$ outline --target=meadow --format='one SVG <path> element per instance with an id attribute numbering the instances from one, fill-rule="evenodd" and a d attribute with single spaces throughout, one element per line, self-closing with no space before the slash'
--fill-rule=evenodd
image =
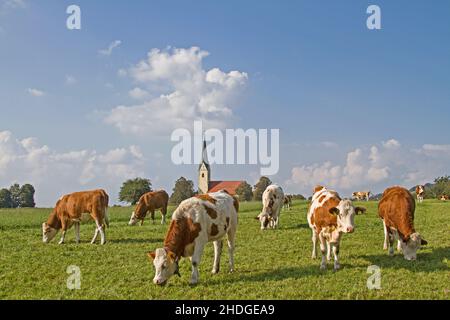
<path id="1" fill-rule="evenodd" d="M 132 227 L 127 225 L 132 209 L 124 207 L 113 207 L 108 210 L 112 225 L 106 230 L 107 242 L 104 246 L 88 244 L 94 232 L 94 223 L 82 224 L 81 229 L 81 245 L 74 244 L 74 229 L 68 231 L 65 245 L 57 245 L 59 236 L 48 245 L 42 243 L 41 224 L 45 221 L 51 209 L 0 209 L 0 299 L 247 299 L 450 299 L 450 203 L 428 200 L 417 206 L 415 224 L 417 229 L 430 244 L 419 251 L 417 261 L 409 262 L 398 252 L 391 258 L 382 248 L 384 235 L 381 221 L 377 214 L 377 202 L 362 202 L 356 204 L 368 207 L 366 213 L 355 218 L 356 231 L 352 234 L 344 235 L 340 255 L 342 269 L 335 273 L 330 262 L 326 271 L 319 270 L 320 259 L 311 260 L 311 232 L 307 224 L 306 217 L 308 203 L 297 201 L 291 210 L 282 212 L 279 230 L 259 230 L 259 222 L 254 219 L 262 206 L 258 203 L 241 203 L 235 255 L 235 273 L 228 273 L 228 253 L 225 249 L 222 254 L 221 271 L 218 275 L 212 275 L 213 245 L 207 244 L 200 266 L 200 284 L 189 287 L 190 261 L 184 258 L 180 263 L 181 278 L 174 276 L 165 287 L 159 287 L 151 283 L 155 272 L 145 253 L 162 245 L 168 225 L 152 224 L 148 218 L 144 225 Z M 65 284 L 69 275 L 65 272 L 69 265 L 77 265 L 81 271 L 81 290 L 69 290 Z M 366 271 L 371 264 L 381 267 L 381 290 L 371 290 L 367 289 L 367 280 L 372 275 Z"/>

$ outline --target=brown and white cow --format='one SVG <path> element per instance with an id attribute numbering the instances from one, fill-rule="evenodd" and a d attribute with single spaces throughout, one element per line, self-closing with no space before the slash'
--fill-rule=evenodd
<path id="1" fill-rule="evenodd" d="M 178 263 L 181 257 L 191 257 L 192 273 L 190 283 L 195 284 L 199 281 L 199 275 L 198 266 L 199 266 L 204 247 L 209 242 L 214 242 L 214 262 L 212 273 L 219 273 L 220 259 L 223 244 L 222 239 L 226 234 L 228 241 L 230 272 L 234 271 L 234 258 L 235 236 L 237 228 L 239 203 L 236 197 L 232 196 L 225 191 L 219 191 L 219 192 L 201 195 L 187 199 L 180 204 L 173 214 L 171 223 L 167 234 L 164 241 L 164 247 L 148 253 L 148 255 L 152 260 L 156 271 L 153 282 L 158 285 L 165 285 L 168 279 L 175 274 L 179 275 Z"/>
<path id="2" fill-rule="evenodd" d="M 283 206 L 284 200 L 284 193 L 281 187 L 275 184 L 274 184 L 267 187 L 264 192 L 262 196 L 263 207 L 261 212 L 255 219 L 259 220 L 261 224 L 261 230 L 264 230 L 268 228 L 274 228 L 278 227 L 281 210 Z"/>
<path id="3" fill-rule="evenodd" d="M 356 192 L 353 192 L 352 194 L 352 198 L 360 201 L 364 200 L 369 201 L 370 196 L 371 192 L 369 191 L 360 191 Z"/>
<path id="4" fill-rule="evenodd" d="M 80 240 L 80 233 L 79 235 L 80 222 L 86 221 L 92 219 L 95 221 L 96 225 L 95 233 L 91 243 L 94 244 L 99 232 L 101 236 L 101 245 L 105 243 L 104 225 L 109 226 L 109 221 L 107 213 L 109 198 L 108 194 L 102 189 L 97 190 L 78 192 L 62 196 L 57 202 L 55 207 L 49 217 L 47 221 L 43 223 L 42 227 L 43 237 L 43 242 L 48 243 L 54 238 L 59 230 L 62 229 L 62 235 L 59 244 L 63 244 L 66 232 L 73 224 L 74 225 L 77 244 Z"/>
<path id="5" fill-rule="evenodd" d="M 441 195 L 439 198 L 439 200 L 444 201 L 448 201 L 449 200 L 449 196 L 447 195 Z"/>
<path id="6" fill-rule="evenodd" d="M 419 203 L 423 202 L 425 190 L 425 187 L 422 185 L 418 185 L 415 190 L 416 194 L 417 200 Z"/>
<path id="7" fill-rule="evenodd" d="M 286 210 L 290 210 L 291 209 L 292 201 L 292 196 L 290 195 L 285 195 L 283 204 L 283 208 L 288 209 Z"/>
<path id="8" fill-rule="evenodd" d="M 319 238 L 322 257 L 320 268 L 326 270 L 326 261 L 331 259 L 331 251 L 333 251 L 334 259 L 334 271 L 340 269 L 339 258 L 340 241 L 343 233 L 353 233 L 355 228 L 354 221 L 354 215 L 367 211 L 361 207 L 354 207 L 352 201 L 348 199 L 342 200 L 337 192 L 329 190 L 322 186 L 316 186 L 314 192 L 307 216 L 308 223 L 312 231 L 312 241 L 313 243 L 312 258 L 316 258 L 317 237 Z"/>
<path id="9" fill-rule="evenodd" d="M 389 245 L 389 254 L 393 256 L 394 252 L 393 244 L 396 237 L 398 241 L 397 249 L 402 251 L 405 259 L 408 260 L 416 260 L 416 252 L 420 247 L 422 245 L 426 245 L 427 241 L 422 238 L 420 234 L 415 231 L 414 226 L 414 222 L 415 202 L 413 197 L 409 191 L 404 188 L 398 186 L 394 186 L 385 190 L 378 206 L 378 211 L 379 215 L 383 221 L 385 235 L 384 244 L 384 250 L 388 249 L 388 243 Z"/>
<path id="10" fill-rule="evenodd" d="M 151 218 L 154 224 L 155 216 L 155 210 L 161 209 L 162 219 L 160 224 L 165 224 L 165 218 L 167 211 L 169 197 L 166 191 L 162 190 L 153 192 L 149 192 L 141 196 L 135 210 L 132 214 L 130 218 L 129 225 L 135 225 L 140 219 L 142 226 L 147 213 L 150 212 L 151 214 Z"/>

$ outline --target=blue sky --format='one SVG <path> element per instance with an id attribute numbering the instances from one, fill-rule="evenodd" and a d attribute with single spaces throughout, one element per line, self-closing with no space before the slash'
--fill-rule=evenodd
<path id="1" fill-rule="evenodd" d="M 160 96 L 181 88 L 189 98 L 203 97 L 203 86 L 191 97 L 183 74 L 169 73 L 155 80 L 153 75 L 143 80 L 147 70 L 135 70 L 153 48 L 160 50 L 155 59 L 165 55 L 175 59 L 175 50 L 200 49 L 190 58 L 200 60 L 198 74 L 217 67 L 228 78 L 230 71 L 238 71 L 239 84 L 215 98 L 221 108 L 231 108 L 233 116 L 220 118 L 226 128 L 279 128 L 281 137 L 280 172 L 271 178 L 290 192 L 309 193 L 313 184 L 324 183 L 347 195 L 354 189 L 370 189 L 378 193 L 391 184 L 415 185 L 448 173 L 450 168 L 449 120 L 450 88 L 450 2 L 444 1 L 378 1 L 132 1 L 59 1 L 0 0 L 0 134 L 0 186 L 30 182 L 36 184 L 38 205 L 51 205 L 60 193 L 100 186 L 106 188 L 115 198 L 122 179 L 141 174 L 151 179 L 155 187 L 171 188 L 180 175 L 196 180 L 195 166 L 174 166 L 170 160 L 170 124 L 158 121 L 145 109 Z M 213 179 L 244 179 L 253 184 L 260 174 L 258 166 L 213 166 Z M 80 5 L 82 13 L 82 30 L 70 32 L 66 27 L 66 7 L 71 4 Z M 372 31 L 366 28 L 366 10 L 369 4 L 380 5 L 383 29 Z M 139 117 L 150 123 L 138 133 L 128 130 Z M 98 53 L 117 40 L 121 43 L 107 55 Z M 141 89 L 140 98 L 132 97 L 130 90 Z M 180 124 L 191 119 L 183 115 Z M 118 106 L 126 108 L 117 114 Z"/>

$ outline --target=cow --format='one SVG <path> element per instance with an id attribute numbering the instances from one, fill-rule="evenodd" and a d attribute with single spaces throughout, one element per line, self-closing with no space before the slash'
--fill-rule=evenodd
<path id="1" fill-rule="evenodd" d="M 394 252 L 393 244 L 396 237 L 398 239 L 397 250 L 403 252 L 405 260 L 416 260 L 416 251 L 422 245 L 426 245 L 427 241 L 423 239 L 421 235 L 414 230 L 414 222 L 415 202 L 413 197 L 409 191 L 399 186 L 394 186 L 385 190 L 378 205 L 378 213 L 383 222 L 385 236 L 383 249 L 386 250 L 389 248 L 389 255 L 393 256 Z"/>
<path id="2" fill-rule="evenodd" d="M 285 208 L 285 209 L 289 210 L 291 209 L 292 201 L 292 196 L 290 195 L 285 195 L 283 203 L 283 208 Z"/>
<path id="3" fill-rule="evenodd" d="M 281 187 L 275 184 L 274 184 L 267 187 L 264 192 L 262 196 L 263 207 L 261 212 L 255 219 L 259 220 L 261 224 L 261 230 L 264 230 L 268 228 L 277 228 L 279 223 L 279 218 L 284 201 L 284 193 Z"/>
<path id="4" fill-rule="evenodd" d="M 160 224 L 165 224 L 165 218 L 167 211 L 169 197 L 166 191 L 162 190 L 146 193 L 141 196 L 135 209 L 135 211 L 133 211 L 129 221 L 129 226 L 136 225 L 139 219 L 141 221 L 140 225 L 142 226 L 148 211 L 151 213 L 151 218 L 154 224 L 155 218 L 155 210 L 161 209 L 162 219 Z"/>
<path id="5" fill-rule="evenodd" d="M 364 200 L 369 201 L 370 196 L 371 192 L 369 191 L 360 191 L 356 192 L 353 192 L 352 194 L 352 198 L 353 200 L 357 200 L 361 201 Z"/>
<path id="6" fill-rule="evenodd" d="M 425 187 L 422 185 L 418 185 L 415 190 L 416 194 L 417 200 L 419 203 L 422 203 L 424 199 Z"/>
<path id="7" fill-rule="evenodd" d="M 447 195 L 441 195 L 439 198 L 439 200 L 444 201 L 448 201 L 449 200 L 449 196 Z"/>
<path id="8" fill-rule="evenodd" d="M 91 219 L 95 221 L 96 225 L 94 236 L 91 242 L 94 245 L 99 232 L 101 237 L 101 244 L 105 244 L 105 235 L 104 231 L 105 225 L 109 227 L 109 220 L 107 212 L 109 197 L 107 193 L 101 189 L 91 191 L 77 192 L 62 196 L 57 202 L 47 221 L 42 224 L 43 242 L 48 243 L 54 238 L 59 230 L 62 229 L 62 235 L 59 244 L 63 244 L 67 230 L 74 224 L 77 245 L 80 241 L 80 222 L 87 221 Z"/>
<path id="9" fill-rule="evenodd" d="M 355 229 L 354 218 L 356 214 L 364 213 L 366 209 L 362 207 L 355 207 L 350 199 L 341 199 L 339 195 L 336 191 L 330 190 L 322 186 L 316 186 L 313 194 L 312 201 L 309 208 L 307 216 L 308 223 L 312 231 L 312 244 L 313 242 L 312 258 L 316 259 L 317 239 L 319 237 L 322 256 L 320 270 L 326 270 L 326 261 L 331 259 L 331 251 L 333 251 L 334 259 L 334 272 L 340 269 L 339 257 L 340 241 L 343 233 L 353 233 Z"/>
<path id="10" fill-rule="evenodd" d="M 191 257 L 192 272 L 190 284 L 196 284 L 199 280 L 199 275 L 198 266 L 199 266 L 204 247 L 209 242 L 213 242 L 214 246 L 214 262 L 212 271 L 213 275 L 219 272 L 221 251 L 223 246 L 222 238 L 227 235 L 229 255 L 230 272 L 234 272 L 234 259 L 235 235 L 237 230 L 239 203 L 237 197 L 231 195 L 227 192 L 222 190 L 218 192 L 200 195 L 184 200 L 173 213 L 171 223 L 168 231 L 165 237 L 163 248 L 159 248 L 152 252 L 148 252 L 148 257 L 152 260 L 156 272 L 153 281 L 157 285 L 165 285 L 170 277 L 175 274 L 180 276 L 178 266 L 179 260 L 183 257 Z"/>

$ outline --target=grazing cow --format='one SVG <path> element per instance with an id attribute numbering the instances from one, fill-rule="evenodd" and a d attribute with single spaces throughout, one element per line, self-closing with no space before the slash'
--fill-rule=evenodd
<path id="1" fill-rule="evenodd" d="M 135 211 L 133 211 L 128 225 L 135 225 L 141 219 L 141 227 L 143 224 L 148 211 L 151 213 L 151 218 L 154 224 L 155 216 L 155 210 L 161 209 L 162 219 L 160 224 L 165 224 L 165 218 L 167 211 L 169 197 L 167 193 L 163 190 L 153 192 L 149 192 L 141 196 L 137 205 Z"/>
<path id="2" fill-rule="evenodd" d="M 393 255 L 394 251 L 393 244 L 396 236 L 398 239 L 397 249 L 402 251 L 405 259 L 408 260 L 416 260 L 416 252 L 420 247 L 422 245 L 426 245 L 427 241 L 422 238 L 420 234 L 415 231 L 414 226 L 414 222 L 415 202 L 413 197 L 409 191 L 399 186 L 395 186 L 385 190 L 378 206 L 378 211 L 379 215 L 383 221 L 385 235 L 384 244 L 384 250 L 388 249 L 388 242 L 389 244 L 389 255 Z"/>
<path id="3" fill-rule="evenodd" d="M 57 202 L 55 207 L 49 217 L 46 223 L 44 222 L 42 226 L 43 236 L 43 242 L 48 243 L 54 238 L 59 230 L 62 229 L 62 235 L 59 244 L 63 244 L 66 232 L 73 224 L 74 225 L 77 244 L 80 240 L 79 230 L 80 226 L 80 222 L 92 219 L 95 221 L 96 225 L 95 233 L 91 243 L 94 244 L 99 232 L 101 237 L 101 245 L 105 243 L 104 225 L 109 226 L 109 221 L 107 212 L 109 197 L 103 189 L 90 191 L 78 192 L 62 196 Z"/>
<path id="4" fill-rule="evenodd" d="M 371 192 L 369 191 L 361 191 L 357 192 L 353 192 L 352 194 L 352 198 L 360 201 L 364 200 L 369 201 L 370 196 Z"/>
<path id="5" fill-rule="evenodd" d="M 424 197 L 425 187 L 422 185 L 418 185 L 417 187 L 416 185 L 415 193 L 416 191 L 417 200 L 419 203 L 423 202 Z"/>
<path id="6" fill-rule="evenodd" d="M 352 201 L 348 199 L 341 199 L 337 192 L 325 188 L 321 186 L 316 186 L 314 192 L 307 216 L 308 223 L 312 231 L 312 241 L 313 243 L 312 258 L 316 258 L 317 237 L 320 241 L 320 247 L 322 255 L 322 259 L 320 269 L 326 269 L 326 261 L 331 259 L 331 250 L 333 251 L 334 257 L 334 271 L 340 269 L 339 258 L 340 239 L 343 233 L 351 233 L 355 231 L 354 218 L 355 214 L 363 213 L 367 209 L 360 207 L 354 207 Z"/>
<path id="7" fill-rule="evenodd" d="M 275 184 L 267 187 L 262 196 L 263 207 L 262 211 L 255 219 L 259 220 L 261 224 L 261 231 L 268 228 L 276 228 L 279 223 L 279 218 L 284 201 L 284 193 L 281 187 Z"/>
<path id="8" fill-rule="evenodd" d="M 212 273 L 214 274 L 219 272 L 220 262 L 220 257 L 223 245 L 222 238 L 227 234 L 229 254 L 230 272 L 234 271 L 234 259 L 235 235 L 237 228 L 239 203 L 236 196 L 235 198 L 223 190 L 215 193 L 205 194 L 190 198 L 182 202 L 175 211 L 172 216 L 172 220 L 167 234 L 164 241 L 164 247 L 148 253 L 148 255 L 152 260 L 156 271 L 153 282 L 158 285 L 165 285 L 168 279 L 175 274 L 179 275 L 178 264 L 181 257 L 191 257 L 192 271 L 190 284 L 196 284 L 199 279 L 199 273 L 198 268 L 203 250 L 207 242 L 214 242 L 214 262 Z"/>
<path id="9" fill-rule="evenodd" d="M 292 196 L 290 195 L 285 195 L 283 204 L 283 208 L 290 210 L 291 209 L 292 201 Z"/>
<path id="10" fill-rule="evenodd" d="M 447 195 L 441 195 L 439 198 L 439 200 L 444 201 L 448 201 L 449 200 L 449 196 Z"/>

